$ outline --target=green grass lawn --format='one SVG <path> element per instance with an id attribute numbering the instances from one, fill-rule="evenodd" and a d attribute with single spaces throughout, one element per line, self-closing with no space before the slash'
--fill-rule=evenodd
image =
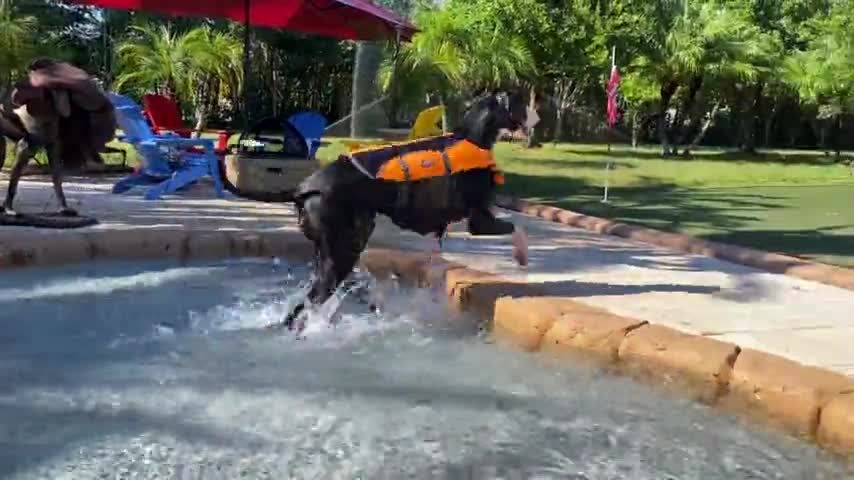
<path id="1" fill-rule="evenodd" d="M 507 172 L 506 192 L 514 196 L 567 208 L 588 214 L 675 232 L 687 233 L 712 240 L 780 252 L 844 266 L 854 266 L 854 187 L 854 167 L 836 164 L 821 152 L 789 151 L 764 152 L 757 156 L 746 156 L 705 149 L 692 159 L 661 159 L 655 149 L 614 148 L 609 154 L 605 146 L 560 145 L 528 150 L 503 144 L 497 151 L 498 161 Z M 608 203 L 601 203 L 605 175 L 604 166 L 610 160 L 613 168 L 608 175 L 610 187 Z"/>

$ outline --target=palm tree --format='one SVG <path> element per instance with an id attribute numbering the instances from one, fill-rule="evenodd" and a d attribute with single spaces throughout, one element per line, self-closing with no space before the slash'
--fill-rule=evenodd
<path id="1" fill-rule="evenodd" d="M 504 31 L 497 25 L 477 24 L 463 6 L 455 5 L 447 8 L 422 10 L 415 15 L 420 31 L 409 44 L 402 48 L 396 62 L 393 56 L 384 61 L 379 73 L 379 83 L 384 92 L 389 92 L 393 84 L 402 103 L 412 107 L 425 101 L 445 103 L 452 97 L 468 96 L 481 90 L 519 84 L 535 70 L 534 60 L 529 49 L 521 39 Z"/>
<path id="2" fill-rule="evenodd" d="M 837 130 L 836 141 L 836 157 L 841 158 L 839 137 L 844 116 L 854 110 L 854 35 L 849 24 L 850 19 L 838 14 L 830 16 L 822 22 L 822 33 L 810 42 L 808 49 L 796 52 L 786 59 L 783 70 L 783 78 L 798 94 L 802 102 L 815 106 L 818 110 L 818 118 L 833 121 Z"/>
<path id="3" fill-rule="evenodd" d="M 232 99 L 239 93 L 242 81 L 242 43 L 233 35 L 227 32 L 215 31 L 206 27 L 192 29 L 182 38 L 188 51 L 194 53 L 194 57 L 184 79 L 187 83 L 184 90 L 190 94 L 191 102 L 195 109 L 196 131 L 199 132 L 205 128 L 208 114 L 224 99 Z"/>
<path id="4" fill-rule="evenodd" d="M 686 115 L 690 118 L 698 94 L 705 83 L 711 80 L 719 81 L 752 80 L 769 68 L 769 58 L 773 57 L 772 49 L 775 45 L 772 38 L 760 31 L 750 20 L 742 10 L 733 9 L 714 2 L 702 3 L 698 8 L 678 12 L 669 19 L 662 19 L 662 29 L 653 37 L 648 50 L 628 66 L 629 71 L 655 82 L 659 89 L 658 131 L 664 156 L 676 154 L 676 146 L 671 146 L 670 125 L 679 126 Z M 666 114 L 670 109 L 672 100 L 680 89 L 685 92 L 682 96 L 683 102 L 675 117 L 668 123 Z M 716 113 L 721 103 L 711 109 Z"/>
<path id="5" fill-rule="evenodd" d="M 720 93 L 708 112 L 692 113 L 699 85 L 705 82 L 715 83 L 717 92 L 736 91 L 729 99 L 731 107 L 740 102 L 741 94 L 740 84 L 761 85 L 759 80 L 766 79 L 777 67 L 782 49 L 779 39 L 775 34 L 764 32 L 749 18 L 746 10 L 740 9 L 722 8 L 710 3 L 702 6 L 698 11 L 697 22 L 702 28 L 698 36 L 701 49 L 696 58 L 698 63 L 689 70 L 693 74 L 691 87 L 684 114 L 690 125 L 679 139 L 679 143 L 684 143 L 691 132 L 697 129 L 701 120 L 705 115 L 705 122 L 683 153 L 686 157 L 702 140 L 705 134 L 714 121 L 718 110 L 726 100 Z M 682 31 L 682 37 L 690 35 L 690 31 Z M 756 94 L 761 95 L 761 88 L 756 86 Z"/>
<path id="6" fill-rule="evenodd" d="M 397 57 L 389 54 L 383 61 L 378 74 L 380 87 L 383 92 L 389 94 L 394 87 L 394 94 L 398 96 L 398 105 L 405 107 L 411 107 L 419 105 L 426 100 L 431 104 L 436 97 L 441 102 L 446 101 L 456 85 L 462 84 L 464 65 L 464 54 L 460 46 L 469 42 L 468 35 L 460 29 L 458 23 L 450 9 L 436 10 L 419 10 L 415 16 L 416 22 L 421 28 L 409 44 L 402 47 Z"/>
<path id="7" fill-rule="evenodd" d="M 0 76 L 0 91 L 10 87 L 14 79 L 20 75 L 33 55 L 34 36 L 37 25 L 36 17 L 16 15 L 9 0 L 0 0 Z"/>
<path id="8" fill-rule="evenodd" d="M 242 48 L 240 41 L 229 32 L 214 31 L 206 26 L 198 27 L 183 33 L 174 32 L 168 25 L 146 25 L 131 27 L 130 36 L 117 47 L 118 71 L 114 88 L 119 89 L 126 87 L 140 91 L 151 91 L 188 100 L 194 111 L 197 132 L 204 128 L 209 110 L 223 100 L 233 98 L 233 93 L 239 91 L 242 80 L 241 58 Z"/>

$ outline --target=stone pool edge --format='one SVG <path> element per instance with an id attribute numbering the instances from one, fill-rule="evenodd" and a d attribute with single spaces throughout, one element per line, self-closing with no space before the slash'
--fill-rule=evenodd
<path id="1" fill-rule="evenodd" d="M 551 361 L 590 360 L 613 372 L 667 384 L 679 384 L 681 391 L 711 406 L 749 412 L 836 453 L 854 456 L 854 380 L 840 374 L 700 335 L 689 334 L 660 325 L 624 317 L 563 297 L 548 296 L 539 284 L 513 281 L 439 258 L 430 259 L 425 253 L 373 247 L 363 253 L 359 265 L 380 279 L 395 275 L 406 285 L 444 289 L 451 309 L 470 312 L 489 321 L 492 338 L 503 345 L 543 356 Z M 148 228 L 127 230 L 93 230 L 50 235 L 17 235 L 0 241 L 0 269 L 69 264 L 101 260 L 170 258 L 179 261 L 191 259 L 241 257 L 311 258 L 312 247 L 299 232 L 284 230 L 254 231 L 194 231 Z"/>
<path id="2" fill-rule="evenodd" d="M 626 224 L 551 206 L 534 203 L 512 197 L 498 196 L 496 204 L 503 208 L 549 221 L 602 234 L 614 236 L 666 248 L 685 253 L 701 255 L 773 273 L 781 274 L 854 291 L 854 269 L 846 268 L 760 250 L 705 240 L 685 234 L 672 233 L 639 226 Z"/>
<path id="3" fill-rule="evenodd" d="M 68 232 L 54 235 L 26 234 L 3 238 L 0 242 L 0 269 L 10 269 L 37 266 L 46 266 L 77 263 L 102 260 L 167 259 L 183 260 L 192 259 L 239 257 L 268 257 L 277 256 L 303 259 L 312 256 L 312 246 L 297 232 L 282 230 L 258 231 L 227 230 L 193 231 L 174 229 L 139 228 L 124 230 L 95 230 Z"/>
<path id="4" fill-rule="evenodd" d="M 372 248 L 363 254 L 361 265 L 379 279 L 393 275 L 414 286 L 444 288 L 452 309 L 471 312 L 490 322 L 490 336 L 500 345 L 542 356 L 550 361 L 589 361 L 613 373 L 629 375 L 637 380 L 675 387 L 678 392 L 712 407 L 738 413 L 774 426 L 838 454 L 854 457 L 854 379 L 829 370 L 805 365 L 785 358 L 699 335 L 685 333 L 665 326 L 625 317 L 563 297 L 550 296 L 537 284 L 515 281 L 440 259 L 430 260 L 425 254 L 391 249 Z"/>

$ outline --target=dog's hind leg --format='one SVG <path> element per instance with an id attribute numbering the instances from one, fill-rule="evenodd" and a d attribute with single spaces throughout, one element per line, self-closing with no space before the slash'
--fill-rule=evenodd
<path id="1" fill-rule="evenodd" d="M 321 305 L 332 296 L 335 291 L 352 272 L 373 231 L 375 224 L 375 212 L 355 212 L 350 205 L 345 206 L 330 202 L 322 195 L 318 194 L 305 199 L 300 207 L 300 227 L 304 234 L 314 242 L 316 252 L 315 275 L 305 301 L 298 305 L 284 320 L 283 325 L 291 330 L 299 326 L 296 321 L 308 305 Z"/>

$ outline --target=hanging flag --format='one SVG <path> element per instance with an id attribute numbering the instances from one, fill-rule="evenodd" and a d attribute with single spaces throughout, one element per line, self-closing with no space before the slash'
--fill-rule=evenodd
<path id="1" fill-rule="evenodd" d="M 612 67 L 611 75 L 607 87 L 607 120 L 609 127 L 613 127 L 618 120 L 620 115 L 618 102 L 619 88 L 621 78 L 615 63 Z"/>

